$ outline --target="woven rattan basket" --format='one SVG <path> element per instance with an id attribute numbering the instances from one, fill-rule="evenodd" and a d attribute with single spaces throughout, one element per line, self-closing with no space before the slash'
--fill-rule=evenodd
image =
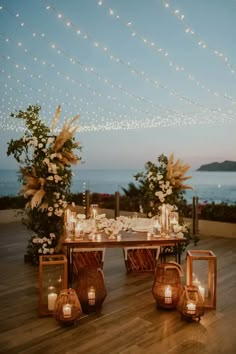
<path id="1" fill-rule="evenodd" d="M 55 318 L 60 324 L 65 325 L 73 325 L 78 320 L 82 313 L 82 309 L 75 290 L 73 289 L 63 289 L 58 296 L 55 304 L 54 315 Z"/>
<path id="2" fill-rule="evenodd" d="M 178 263 L 174 262 L 170 262 L 163 264 L 158 264 L 156 269 L 155 278 L 152 289 L 152 293 L 156 301 L 158 307 L 160 307 L 168 309 L 172 309 L 176 307 L 183 291 L 183 287 L 181 283 L 181 277 L 183 276 L 183 272 L 182 268 Z"/>
<path id="3" fill-rule="evenodd" d="M 78 281 L 77 294 L 82 307 L 84 313 L 96 312 L 101 309 L 103 303 L 107 295 L 104 279 L 104 275 L 102 269 L 98 268 L 80 268 L 78 276 Z M 89 296 L 91 292 L 91 288 L 93 293 L 93 298 L 90 300 Z"/>
<path id="4" fill-rule="evenodd" d="M 196 319 L 200 321 L 201 318 L 204 314 L 204 301 L 198 287 L 196 286 L 185 286 L 177 307 L 179 312 L 181 313 L 181 317 L 187 319 L 196 320 Z"/>

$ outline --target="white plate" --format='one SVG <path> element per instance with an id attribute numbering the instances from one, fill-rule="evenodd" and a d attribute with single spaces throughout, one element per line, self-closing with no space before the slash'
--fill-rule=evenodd
<path id="1" fill-rule="evenodd" d="M 152 228 L 148 227 L 132 227 L 132 230 L 136 232 L 150 232 Z"/>

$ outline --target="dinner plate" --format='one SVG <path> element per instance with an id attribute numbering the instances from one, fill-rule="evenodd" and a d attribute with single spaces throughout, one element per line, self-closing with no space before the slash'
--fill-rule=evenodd
<path id="1" fill-rule="evenodd" d="M 148 227 L 132 227 L 132 230 L 136 232 L 147 232 L 151 231 L 152 228 Z"/>

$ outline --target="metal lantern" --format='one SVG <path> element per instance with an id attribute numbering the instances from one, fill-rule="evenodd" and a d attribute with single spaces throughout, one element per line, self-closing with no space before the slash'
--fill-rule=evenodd
<path id="1" fill-rule="evenodd" d="M 65 325 L 73 325 L 78 320 L 82 313 L 82 309 L 78 298 L 75 290 L 70 288 L 71 289 L 65 289 L 61 290 L 59 295 L 57 298 L 55 305 L 54 312 L 54 316 L 55 318 L 60 324 Z"/>
<path id="2" fill-rule="evenodd" d="M 41 255 L 39 258 L 39 302 L 38 311 L 40 316 L 48 316 L 53 314 L 54 309 L 56 300 L 61 290 L 67 287 L 67 259 L 65 255 Z"/>
<path id="3" fill-rule="evenodd" d="M 156 270 L 155 278 L 152 289 L 152 293 L 155 299 L 158 306 L 163 308 L 170 309 L 175 308 L 183 291 L 183 288 L 181 284 L 181 277 L 183 276 L 183 272 L 182 268 L 178 263 L 174 262 L 170 262 L 165 264 L 158 264 Z"/>
<path id="4" fill-rule="evenodd" d="M 203 299 L 198 287 L 196 286 L 185 286 L 182 294 L 179 301 L 178 305 L 178 309 L 180 312 L 182 317 L 188 319 L 194 320 L 197 319 L 200 321 L 201 316 L 205 315 L 204 314 L 204 308 Z"/>
<path id="5" fill-rule="evenodd" d="M 187 285 L 194 285 L 198 287 L 201 294 L 203 298 L 205 308 L 212 309 L 216 309 L 216 300 L 217 278 L 217 260 L 215 255 L 212 251 L 206 250 L 189 250 L 187 253 Z"/>
<path id="6" fill-rule="evenodd" d="M 103 303 L 106 297 L 107 293 L 105 286 L 103 271 L 99 268 L 89 268 L 80 268 L 78 275 L 78 281 L 77 294 L 82 307 L 84 313 L 96 312 L 101 309 Z"/>

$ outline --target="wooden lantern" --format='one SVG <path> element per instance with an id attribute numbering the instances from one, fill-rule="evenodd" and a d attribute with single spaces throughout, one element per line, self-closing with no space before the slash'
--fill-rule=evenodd
<path id="1" fill-rule="evenodd" d="M 75 324 L 77 320 L 78 320 L 82 313 L 82 309 L 75 290 L 70 288 L 71 289 L 65 289 L 61 290 L 59 295 L 57 298 L 55 305 L 54 312 L 54 316 L 55 318 L 60 324 L 65 325 L 71 325 Z"/>
<path id="2" fill-rule="evenodd" d="M 204 307 L 210 309 L 216 309 L 216 300 L 217 278 L 217 260 L 215 255 L 212 251 L 206 250 L 189 250 L 187 253 L 187 285 L 196 285 L 199 289 L 204 301 Z"/>
<path id="3" fill-rule="evenodd" d="M 103 303 L 106 297 L 107 293 L 105 286 L 104 277 L 102 269 L 98 268 L 80 268 L 78 275 L 78 281 L 77 294 L 82 307 L 84 313 L 96 312 L 101 309 Z"/>
<path id="4" fill-rule="evenodd" d="M 170 262 L 165 264 L 158 264 L 156 270 L 155 278 L 152 289 L 152 293 L 156 301 L 157 306 L 168 309 L 172 309 L 176 307 L 180 297 L 183 291 L 183 288 L 181 284 L 181 277 L 183 276 L 183 272 L 182 268 L 178 263 L 174 262 Z"/>
<path id="5" fill-rule="evenodd" d="M 194 320 L 197 319 L 200 321 L 201 316 L 205 315 L 204 314 L 204 308 L 203 299 L 198 287 L 196 286 L 185 286 L 182 294 L 179 301 L 178 305 L 178 309 L 180 312 L 182 317 L 188 319 Z"/>
<path id="6" fill-rule="evenodd" d="M 65 255 L 41 255 L 39 258 L 39 301 L 38 308 L 39 316 L 47 316 L 52 315 L 57 297 L 62 289 L 67 288 L 67 259 Z"/>

